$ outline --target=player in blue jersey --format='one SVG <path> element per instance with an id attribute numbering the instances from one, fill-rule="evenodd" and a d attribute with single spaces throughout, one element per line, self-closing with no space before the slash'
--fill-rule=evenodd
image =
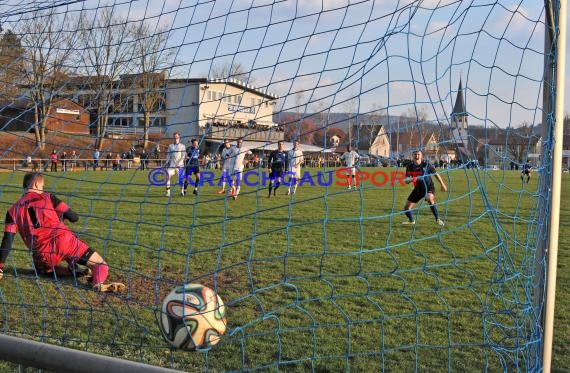
<path id="1" fill-rule="evenodd" d="M 283 173 L 286 169 L 286 166 L 288 161 L 288 157 L 287 153 L 284 149 L 283 142 L 279 140 L 278 145 L 278 149 L 271 152 L 268 159 L 268 169 L 270 174 L 269 189 L 268 199 L 269 197 L 270 199 L 272 190 L 273 190 L 273 195 L 276 196 L 276 191 L 280 185 L 280 180 L 282 177 Z"/>
<path id="2" fill-rule="evenodd" d="M 185 172 L 184 187 L 181 193 L 182 196 L 184 196 L 188 187 L 189 182 L 188 179 L 192 174 L 195 175 L 195 181 L 194 185 L 193 194 L 198 194 L 198 187 L 200 180 L 200 165 L 199 163 L 200 151 L 197 139 L 191 139 L 191 146 L 187 150 L 187 156 L 185 168 Z"/>
<path id="3" fill-rule="evenodd" d="M 437 174 L 434 166 L 423 160 L 423 156 L 422 152 L 418 150 L 413 153 L 413 159 L 411 164 L 406 167 L 406 183 L 411 183 L 415 178 L 414 188 L 408 197 L 404 208 L 408 221 L 403 222 L 402 225 L 414 225 L 415 223 L 411 210 L 423 197 L 429 205 L 437 223 L 441 228 L 445 222 L 439 218 L 439 214 L 435 202 L 435 186 L 432 179 L 432 175 L 437 179 L 441 187 L 442 192 L 446 192 L 447 188 L 441 176 Z"/>

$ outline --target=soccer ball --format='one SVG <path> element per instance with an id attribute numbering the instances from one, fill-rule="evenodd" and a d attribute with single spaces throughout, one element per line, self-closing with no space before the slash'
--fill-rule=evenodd
<path id="1" fill-rule="evenodd" d="M 186 350 L 206 350 L 217 344 L 226 330 L 225 306 L 222 300 L 211 288 L 198 284 L 187 284 L 173 289 L 165 298 L 162 305 L 161 312 L 158 318 L 161 331 L 167 342 L 175 348 Z"/>

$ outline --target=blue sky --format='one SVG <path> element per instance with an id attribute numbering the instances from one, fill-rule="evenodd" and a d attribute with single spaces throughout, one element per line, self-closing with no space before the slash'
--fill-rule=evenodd
<path id="1" fill-rule="evenodd" d="M 501 126 L 517 126 L 524 122 L 531 124 L 541 122 L 542 95 L 540 89 L 543 62 L 544 26 L 543 2 L 532 0 L 463 1 L 441 0 L 405 1 L 385 0 L 217 0 L 173 0 L 119 1 L 105 3 L 113 6 L 116 14 L 134 21 L 144 19 L 169 33 L 169 47 L 175 50 L 177 64 L 170 70 L 175 77 L 193 77 L 208 76 L 212 65 L 236 62 L 251 71 L 252 84 L 266 88 L 281 97 L 278 107 L 288 111 L 313 111 L 317 110 L 379 112 L 397 115 L 419 111 L 431 119 L 449 117 L 460 77 L 463 83 L 470 123 Z M 96 7 L 104 2 L 86 1 L 61 9 L 71 11 Z M 570 113 L 570 97 L 566 96 L 566 111 Z"/>
<path id="2" fill-rule="evenodd" d="M 537 1 L 501 1 L 497 3 L 458 1 L 348 1 L 344 0 L 275 2 L 267 1 L 202 2 L 187 9 L 180 8 L 180 2 L 165 2 L 179 8 L 174 24 L 190 25 L 191 31 L 180 48 L 195 51 L 188 75 L 205 73 L 213 62 L 236 61 L 250 69 L 257 85 L 267 86 L 283 97 L 282 104 L 285 110 L 311 111 L 316 108 L 330 108 L 334 111 L 346 111 L 358 107 L 360 111 L 386 110 L 394 115 L 417 110 L 425 112 L 429 118 L 444 118 L 449 115 L 460 76 L 467 90 L 466 97 L 471 123 L 504 126 L 541 122 L 541 114 L 537 109 L 541 104 L 542 53 L 544 41 L 543 9 Z M 179 13 L 191 12 L 190 21 Z"/>

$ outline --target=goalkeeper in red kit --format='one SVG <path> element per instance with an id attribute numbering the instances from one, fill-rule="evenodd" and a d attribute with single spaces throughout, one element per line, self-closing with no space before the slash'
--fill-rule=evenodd
<path id="1" fill-rule="evenodd" d="M 125 290 L 125 285 L 117 282 L 106 283 L 109 267 L 101 256 L 82 241 L 65 225 L 64 219 L 74 222 L 78 222 L 79 216 L 69 206 L 50 193 L 44 192 L 44 177 L 39 173 L 27 173 L 24 177 L 23 182 L 24 194 L 6 213 L 4 234 L 0 248 L 0 278 L 2 278 L 5 262 L 12 248 L 14 237 L 18 231 L 27 248 L 31 250 L 34 264 L 38 272 L 44 274 L 50 274 L 54 273 L 59 276 L 74 275 L 92 275 L 93 290 L 101 292 L 119 292 Z M 58 266 L 63 261 L 67 261 L 68 267 Z"/>

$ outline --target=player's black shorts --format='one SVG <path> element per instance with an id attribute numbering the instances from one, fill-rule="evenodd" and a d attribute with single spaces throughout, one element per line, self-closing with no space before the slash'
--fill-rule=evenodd
<path id="1" fill-rule="evenodd" d="M 421 200 L 425 198 L 427 198 L 427 194 L 430 193 L 435 195 L 435 188 L 430 188 L 426 190 L 425 188 L 419 188 L 415 187 L 412 191 L 408 197 L 408 201 L 412 202 L 413 203 L 417 203 Z"/>
<path id="2" fill-rule="evenodd" d="M 524 175 L 530 175 L 531 174 L 531 170 L 527 170 L 529 169 L 525 170 L 522 172 Z"/>
<path id="3" fill-rule="evenodd" d="M 269 174 L 270 179 L 276 180 L 280 178 L 283 174 L 284 170 L 283 168 L 271 168 L 270 176 Z"/>
<path id="4" fill-rule="evenodd" d="M 188 175 L 193 174 L 197 174 L 200 172 L 200 168 L 198 164 L 187 164 L 185 168 L 185 174 Z"/>

